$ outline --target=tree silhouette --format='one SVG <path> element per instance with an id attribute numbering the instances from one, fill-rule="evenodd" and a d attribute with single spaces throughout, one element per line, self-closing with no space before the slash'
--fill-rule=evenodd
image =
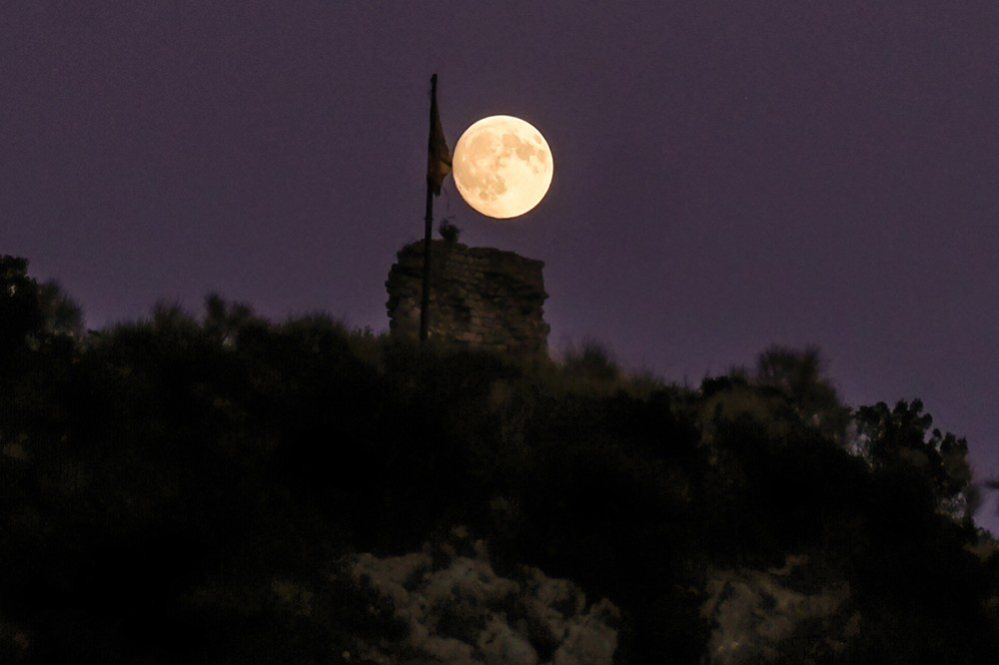
<path id="1" fill-rule="evenodd" d="M 706 379 L 697 390 L 627 375 L 603 348 L 592 344 L 559 363 L 424 345 L 353 330 L 320 314 L 275 323 L 256 316 L 250 307 L 209 294 L 201 318 L 169 304 L 158 304 L 147 318 L 82 335 L 77 310 L 58 288 L 30 278 L 24 259 L 1 257 L 0 273 L 0 561 L 0 658 L 8 662 L 336 662 L 346 650 L 357 663 L 364 645 L 403 639 L 406 629 L 348 574 L 353 556 L 366 551 L 381 557 L 411 554 L 459 524 L 486 544 L 497 571 L 514 580 L 525 565 L 571 580 L 591 598 L 605 597 L 620 608 L 619 662 L 703 662 L 706 646 L 724 627 L 703 612 L 709 585 L 722 580 L 764 580 L 791 559 L 811 562 L 780 583 L 797 585 L 790 600 L 822 595 L 823 588 L 850 589 L 835 611 L 800 623 L 772 646 L 787 663 L 808 657 L 818 662 L 981 662 L 996 647 L 997 547 L 970 524 L 972 482 L 965 440 L 937 431 L 918 400 L 861 407 L 853 413 L 853 440 L 845 437 L 844 412 L 816 349 L 769 348 L 754 369 Z M 788 622 L 774 595 L 752 611 Z M 438 626 L 461 626 L 461 618 L 444 612 Z M 745 594 L 766 600 L 765 584 Z"/>
<path id="2" fill-rule="evenodd" d="M 976 505 L 971 469 L 967 459 L 968 450 L 966 440 L 949 433 L 944 434 L 938 429 L 930 430 L 933 420 L 929 414 L 923 413 L 923 403 L 918 399 L 911 402 L 900 401 L 891 409 L 883 402 L 860 408 L 855 415 L 858 442 L 861 452 L 869 458 L 876 469 L 889 470 L 904 467 L 912 471 L 926 483 L 941 508 L 970 524 Z"/>

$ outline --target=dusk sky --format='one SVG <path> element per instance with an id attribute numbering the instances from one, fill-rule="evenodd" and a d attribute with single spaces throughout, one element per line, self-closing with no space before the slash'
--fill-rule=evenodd
<path id="1" fill-rule="evenodd" d="M 507 249 L 544 261 L 552 348 L 594 338 L 609 347 L 623 365 L 692 386 L 735 365 L 750 365 L 768 345 L 819 346 L 843 398 L 853 406 L 921 397 L 936 426 L 968 438 L 978 480 L 999 475 L 999 7 L 995 0 L 592 2 L 561 0 L 504 3 L 215 0 L 211 2 L 147 0 L 73 2 L 0 0 L 0 253 L 27 257 L 34 277 L 57 280 L 81 306 L 91 329 L 148 315 L 156 301 L 177 302 L 200 315 L 207 292 L 248 303 L 267 318 L 323 310 L 355 327 L 387 328 L 385 279 L 399 247 L 422 236 L 430 75 L 438 73 L 440 116 L 451 147 L 469 124 L 489 114 L 518 115 L 538 127 L 550 145 L 556 162 L 552 189 L 536 210 L 512 221 L 489 220 L 464 204 L 449 178 L 434 211 L 462 228 L 462 243 Z M 994 500 L 979 515 L 979 522 L 999 533 Z"/>

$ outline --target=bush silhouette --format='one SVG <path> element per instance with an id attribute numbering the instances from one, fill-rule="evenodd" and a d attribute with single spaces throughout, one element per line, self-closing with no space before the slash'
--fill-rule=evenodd
<path id="1" fill-rule="evenodd" d="M 498 574 L 510 576 L 525 565 L 571 581 L 593 598 L 606 598 L 621 609 L 619 662 L 700 662 L 719 625 L 701 612 L 712 571 L 780 568 L 790 555 L 808 556 L 814 585 L 848 584 L 850 597 L 832 620 L 839 630 L 856 614 L 860 629 L 830 661 L 896 660 L 930 653 L 955 662 L 977 662 L 997 646 L 993 599 L 999 596 L 999 556 L 954 502 L 971 487 L 964 440 L 932 430 L 918 402 L 849 409 L 838 401 L 814 351 L 768 350 L 755 373 L 737 370 L 691 389 L 623 371 L 604 348 L 591 344 L 558 362 L 413 344 L 349 328 L 318 313 L 275 324 L 213 294 L 200 318 L 171 305 L 158 305 L 149 318 L 83 334 L 65 321 L 53 326 L 42 292 L 22 259 L 0 259 L 0 475 L 0 558 L 0 652 L 12 662 L 35 660 L 94 662 L 334 662 L 344 653 L 406 631 L 338 572 L 338 560 L 361 551 L 388 557 L 418 551 L 426 540 L 462 524 L 487 542 Z M 802 630 L 789 639 L 786 653 L 812 653 L 825 637 Z"/>

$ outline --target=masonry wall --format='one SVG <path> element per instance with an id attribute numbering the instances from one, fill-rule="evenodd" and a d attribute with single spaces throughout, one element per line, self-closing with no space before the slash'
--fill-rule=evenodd
<path id="1" fill-rule="evenodd" d="M 543 305 L 546 298 L 543 282 L 543 262 L 526 258 L 512 252 L 482 247 L 469 247 L 460 243 L 434 240 L 432 250 L 432 261 L 429 338 L 457 345 L 520 353 L 546 353 L 549 328 L 543 317 Z M 424 242 L 418 241 L 405 246 L 397 254 L 397 263 L 391 268 L 386 285 L 389 296 L 387 304 L 391 334 L 419 339 Z"/>

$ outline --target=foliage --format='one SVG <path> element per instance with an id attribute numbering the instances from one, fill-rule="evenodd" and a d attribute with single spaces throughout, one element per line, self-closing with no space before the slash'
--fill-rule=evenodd
<path id="1" fill-rule="evenodd" d="M 461 232 L 460 228 L 453 224 L 447 218 L 441 222 L 438 230 L 442 238 L 449 243 L 456 243 L 458 240 Z"/>
<path id="2" fill-rule="evenodd" d="M 250 307 L 210 295 L 200 318 L 168 304 L 157 305 L 149 318 L 82 335 L 72 316 L 54 316 L 52 303 L 71 302 L 28 277 L 23 259 L 0 258 L 0 600 L 0 651 L 6 662 L 336 662 L 362 644 L 405 643 L 407 629 L 336 564 L 364 552 L 381 559 L 412 553 L 461 524 L 487 543 L 496 575 L 511 579 L 526 565 L 576 585 L 591 598 L 606 598 L 621 610 L 616 662 L 700 662 L 722 628 L 701 611 L 714 593 L 719 569 L 745 585 L 794 556 L 807 557 L 809 579 L 794 587 L 850 589 L 842 603 L 766 643 L 776 654 L 824 654 L 825 662 L 909 661 L 931 653 L 951 662 L 979 662 L 998 645 L 993 600 L 999 596 L 999 557 L 956 507 L 971 485 L 964 440 L 934 430 L 919 401 L 849 409 L 840 403 L 815 350 L 768 349 L 755 370 L 708 378 L 697 391 L 626 374 L 603 348 L 592 343 L 556 362 L 413 344 L 349 328 L 318 313 L 275 323 L 256 316 Z M 821 651 L 816 617 L 831 623 L 828 634 L 850 636 L 841 649 Z M 764 598 L 749 588 L 744 598 Z"/>
<path id="3" fill-rule="evenodd" d="M 971 494 L 973 489 L 971 468 L 967 460 L 967 441 L 950 433 L 943 434 L 939 429 L 928 430 L 932 424 L 932 417 L 922 411 L 922 402 L 918 399 L 910 403 L 901 400 L 891 409 L 883 402 L 860 408 L 856 415 L 857 444 L 860 451 L 878 471 L 914 472 L 927 485 L 940 508 L 962 519 L 969 525 L 976 505 Z"/>

